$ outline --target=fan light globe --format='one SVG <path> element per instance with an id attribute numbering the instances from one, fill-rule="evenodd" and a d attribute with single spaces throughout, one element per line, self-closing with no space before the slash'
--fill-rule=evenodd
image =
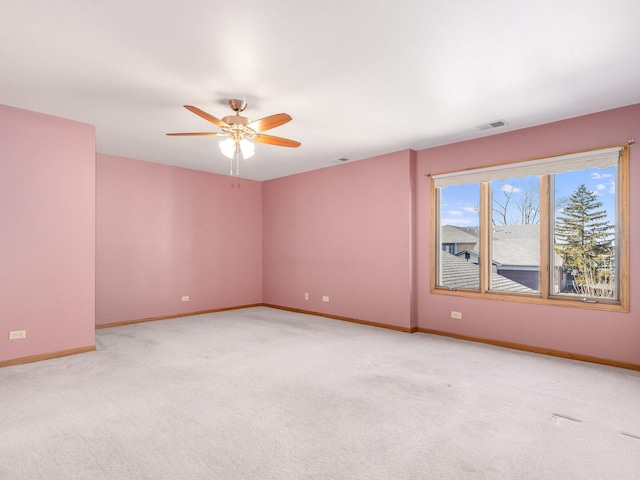
<path id="1" fill-rule="evenodd" d="M 253 156 L 255 152 L 255 146 L 253 143 L 246 139 L 242 139 L 240 142 L 240 148 L 244 159 L 247 159 Z"/>
<path id="2" fill-rule="evenodd" d="M 222 154 L 228 158 L 233 159 L 235 151 L 235 143 L 233 139 L 229 138 L 226 139 L 222 141 L 219 144 Z"/>

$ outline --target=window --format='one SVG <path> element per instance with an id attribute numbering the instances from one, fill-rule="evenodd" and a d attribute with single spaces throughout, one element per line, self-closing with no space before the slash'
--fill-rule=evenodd
<path id="1" fill-rule="evenodd" d="M 532 293 L 540 293 L 540 248 L 539 203 L 540 179 L 536 176 L 528 176 L 523 178 L 511 178 L 491 182 L 491 244 L 489 249 L 494 272 L 489 289 L 493 291 Z"/>
<path id="2" fill-rule="evenodd" d="M 628 249 L 626 233 L 628 229 L 628 149 L 627 145 L 510 164 L 443 174 L 433 176 L 432 197 L 435 207 L 433 230 L 435 238 L 433 256 L 432 292 L 446 294 L 616 310 L 628 310 Z"/>
<path id="3" fill-rule="evenodd" d="M 443 287 L 454 288 L 478 289 L 480 278 L 478 265 L 479 255 L 479 217 L 480 185 L 476 183 L 471 185 L 462 184 L 450 186 L 442 190 L 439 197 L 441 205 L 439 223 L 443 226 L 439 232 L 440 247 L 438 276 L 438 285 Z"/>

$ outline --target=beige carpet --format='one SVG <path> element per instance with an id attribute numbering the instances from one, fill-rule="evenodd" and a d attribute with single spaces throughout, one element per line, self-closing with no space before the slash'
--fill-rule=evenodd
<path id="1" fill-rule="evenodd" d="M 244 479 L 453 479 L 640 480 L 640 373 L 426 335 L 403 333 L 261 307 L 98 330 L 96 352 L 42 362 L 0 369 L 0 479 Z"/>

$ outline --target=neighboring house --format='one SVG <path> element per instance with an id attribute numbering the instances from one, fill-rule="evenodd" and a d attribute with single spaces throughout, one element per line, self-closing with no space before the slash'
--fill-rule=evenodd
<path id="1" fill-rule="evenodd" d="M 537 224 L 526 224 L 524 225 L 510 225 L 496 226 L 493 231 L 492 246 L 492 260 L 497 263 L 497 273 L 537 291 L 539 290 L 540 252 L 539 232 L 541 227 Z"/>
<path id="2" fill-rule="evenodd" d="M 477 264 L 443 251 L 441 254 L 441 284 L 449 288 L 457 288 L 479 289 L 480 274 L 480 270 Z M 536 291 L 526 286 L 511 280 L 493 271 L 492 276 L 492 285 L 496 290 L 508 292 L 531 293 L 536 293 Z"/>
<path id="3" fill-rule="evenodd" d="M 518 284 L 526 286 L 532 291 L 539 291 L 540 253 L 539 230 L 539 224 L 526 224 L 524 225 L 503 225 L 494 227 L 492 242 L 492 256 L 493 272 Z M 477 227 L 462 227 L 446 225 L 442 227 L 441 238 L 442 250 L 470 263 L 477 265 L 479 261 L 479 254 L 480 248 Z M 559 285 L 561 290 L 565 287 L 566 279 L 562 266 L 562 260 L 560 256 L 555 254 L 555 278 L 554 285 Z"/>
<path id="4" fill-rule="evenodd" d="M 454 255 L 455 255 L 464 250 L 477 250 L 478 242 L 478 227 L 460 227 L 449 225 L 444 225 L 442 228 L 441 238 L 442 250 Z"/>

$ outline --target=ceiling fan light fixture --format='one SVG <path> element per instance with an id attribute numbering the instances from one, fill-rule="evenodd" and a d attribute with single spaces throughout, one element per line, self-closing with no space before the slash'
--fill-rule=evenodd
<path id="1" fill-rule="evenodd" d="M 235 115 L 226 116 L 221 120 L 191 105 L 183 105 L 188 110 L 220 128 L 220 132 L 204 132 L 170 133 L 166 135 L 179 136 L 225 136 L 229 137 L 220 142 L 219 146 L 223 155 L 231 160 L 230 175 L 239 175 L 239 164 L 241 159 L 247 159 L 253 156 L 255 152 L 255 146 L 254 142 L 258 142 L 273 145 L 295 148 L 301 146 L 300 142 L 276 136 L 267 135 L 262 132 L 275 128 L 292 120 L 291 116 L 285 113 L 274 114 L 254 121 L 240 114 L 247 106 L 246 101 L 233 99 L 228 102 Z"/>
<path id="2" fill-rule="evenodd" d="M 245 138 L 240 140 L 235 140 L 231 138 L 227 138 L 219 143 L 220 149 L 224 156 L 228 158 L 233 159 L 236 154 L 236 149 L 240 150 L 243 159 L 247 159 L 253 156 L 255 152 L 255 146 L 252 142 Z"/>

